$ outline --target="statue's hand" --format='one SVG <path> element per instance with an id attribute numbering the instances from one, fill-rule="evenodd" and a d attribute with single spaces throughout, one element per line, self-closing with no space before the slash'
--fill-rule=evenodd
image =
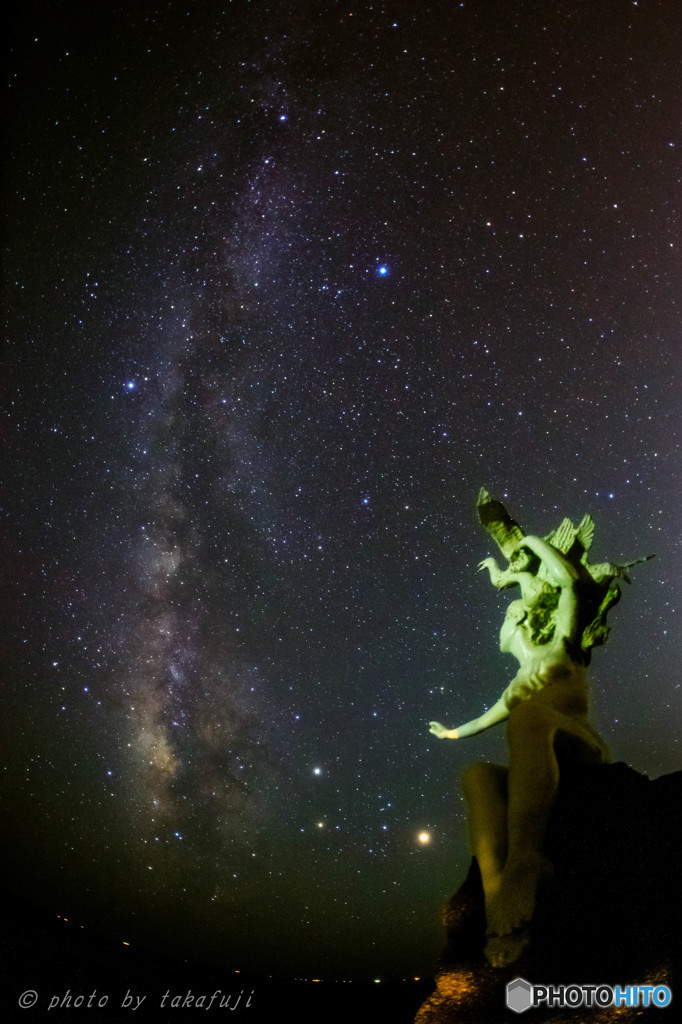
<path id="1" fill-rule="evenodd" d="M 449 730 L 438 722 L 433 721 L 429 723 L 430 728 L 429 732 L 439 738 L 451 738 L 455 739 L 459 738 L 456 729 Z"/>

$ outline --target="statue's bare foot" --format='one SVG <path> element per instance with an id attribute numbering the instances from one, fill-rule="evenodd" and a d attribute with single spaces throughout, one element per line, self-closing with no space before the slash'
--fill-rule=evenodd
<path id="1" fill-rule="evenodd" d="M 490 939 L 511 936 L 529 923 L 534 914 L 538 887 L 553 874 L 553 868 L 548 859 L 541 854 L 531 854 L 512 862 L 508 861 L 500 876 L 499 886 L 493 886 L 486 896 L 486 914 L 487 934 Z"/>
<path id="2" fill-rule="evenodd" d="M 491 965 L 498 968 L 503 968 L 515 962 L 522 954 L 530 942 L 530 935 L 527 927 L 523 927 L 508 934 L 489 938 L 484 949 L 484 954 Z"/>

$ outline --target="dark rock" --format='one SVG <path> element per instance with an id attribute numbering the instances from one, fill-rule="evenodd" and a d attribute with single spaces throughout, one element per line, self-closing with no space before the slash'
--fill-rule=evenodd
<path id="1" fill-rule="evenodd" d="M 474 859 L 466 880 L 444 910 L 447 943 L 436 973 L 436 990 L 419 1010 L 414 1024 L 470 1024 L 524 1019 L 505 1008 L 506 983 L 520 976 L 533 984 L 668 985 L 674 991 L 679 972 L 679 940 L 681 915 L 680 862 L 682 855 L 682 771 L 652 781 L 621 763 L 565 770 L 547 831 L 546 850 L 556 869 L 553 877 L 539 893 L 536 913 L 530 927 L 531 943 L 520 960 L 504 969 L 492 968 L 484 958 L 485 928 L 483 894 L 477 865 Z M 659 1008 L 536 1009 L 532 1010 L 528 1021 L 580 1024 L 614 1021 L 625 1022 L 661 1012 Z"/>

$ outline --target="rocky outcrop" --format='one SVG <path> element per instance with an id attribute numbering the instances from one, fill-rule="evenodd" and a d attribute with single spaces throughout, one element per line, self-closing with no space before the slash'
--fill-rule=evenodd
<path id="1" fill-rule="evenodd" d="M 660 1009 L 597 1007 L 572 1010 L 534 1007 L 528 1018 L 506 1009 L 506 985 L 519 976 L 534 985 L 666 985 L 674 991 L 679 975 L 679 955 L 682 914 L 680 879 L 682 872 L 682 771 L 651 781 L 623 763 L 576 768 L 564 772 L 557 801 L 548 824 L 545 850 L 555 866 L 555 875 L 539 893 L 537 909 L 531 925 L 531 943 L 521 959 L 505 969 L 492 968 L 483 957 L 485 923 L 482 887 L 475 859 L 463 885 L 448 903 L 444 915 L 447 943 L 436 973 L 436 989 L 419 1010 L 414 1024 L 468 1024 L 528 1020 L 534 1024 L 547 1020 L 556 1024 L 638 1020 L 653 1013 L 662 1021 Z"/>

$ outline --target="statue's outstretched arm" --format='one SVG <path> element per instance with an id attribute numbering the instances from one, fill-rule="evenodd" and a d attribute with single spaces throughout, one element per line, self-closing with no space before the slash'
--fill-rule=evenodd
<path id="1" fill-rule="evenodd" d="M 478 718 L 462 725 L 455 729 L 449 730 L 437 722 L 430 722 L 430 732 L 439 738 L 447 738 L 458 739 L 477 734 L 505 720 L 510 713 L 503 695 L 491 708 Z"/>

